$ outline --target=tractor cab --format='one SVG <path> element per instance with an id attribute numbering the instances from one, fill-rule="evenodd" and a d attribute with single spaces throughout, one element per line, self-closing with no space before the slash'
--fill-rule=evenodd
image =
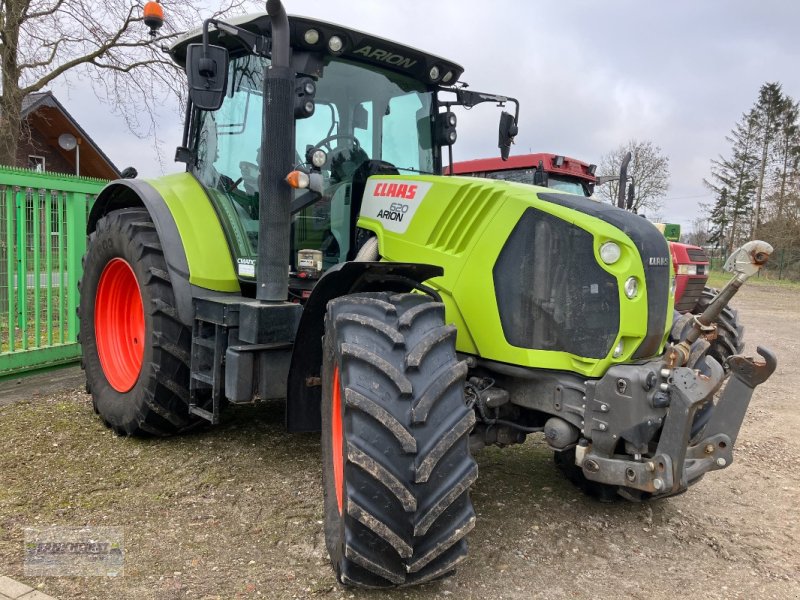
<path id="1" fill-rule="evenodd" d="M 456 138 L 456 119 L 449 106 L 494 101 L 503 106 L 508 98 L 475 93 L 456 86 L 463 69 L 455 63 L 370 35 L 302 17 L 289 17 L 292 68 L 296 74 L 293 142 L 290 152 L 291 168 L 312 176 L 317 185 L 294 188 L 291 203 L 290 259 L 290 289 L 295 297 L 306 298 L 315 279 L 332 266 L 355 258 L 360 242 L 356 224 L 367 179 L 371 175 L 442 174 L 442 146 L 451 146 Z M 176 61 L 185 65 L 191 79 L 194 59 L 201 79 L 199 62 L 216 50 L 221 58 L 215 64 L 214 84 L 224 81 L 214 110 L 204 110 L 195 97 L 191 98 L 183 147 L 177 152 L 209 195 L 219 215 L 237 265 L 237 275 L 244 284 L 255 281 L 260 218 L 259 179 L 265 167 L 262 150 L 264 122 L 264 72 L 272 65 L 266 49 L 270 46 L 271 22 L 266 14 L 223 23 L 207 22 L 204 34 L 197 32 L 176 43 L 171 52 Z M 283 179 L 289 172 L 276 172 Z"/>

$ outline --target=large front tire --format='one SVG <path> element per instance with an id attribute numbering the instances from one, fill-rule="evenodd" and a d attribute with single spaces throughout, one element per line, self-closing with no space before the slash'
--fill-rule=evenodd
<path id="1" fill-rule="evenodd" d="M 198 424 L 199 418 L 188 413 L 191 330 L 178 320 L 173 291 L 157 232 L 147 211 L 139 207 L 114 211 L 99 220 L 95 231 L 90 235 L 80 287 L 80 336 L 83 352 L 83 364 L 95 408 L 105 423 L 121 435 L 167 435 L 177 433 Z"/>
<path id="2" fill-rule="evenodd" d="M 444 324 L 444 306 L 423 295 L 378 293 L 347 296 L 330 301 L 326 315 L 322 375 L 322 442 L 326 545 L 339 582 L 360 587 L 385 587 L 423 583 L 450 574 L 467 553 L 465 535 L 474 527 L 475 515 L 467 490 L 477 477 L 477 466 L 469 454 L 468 437 L 476 419 L 465 403 L 463 388 L 467 366 L 457 360 L 454 346 L 455 328 Z"/>

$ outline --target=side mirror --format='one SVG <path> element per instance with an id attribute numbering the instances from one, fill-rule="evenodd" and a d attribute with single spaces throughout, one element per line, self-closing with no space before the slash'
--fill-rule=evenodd
<path id="1" fill-rule="evenodd" d="M 193 104 L 199 109 L 213 111 L 218 110 L 222 103 L 226 92 L 229 56 L 226 48 L 220 46 L 197 44 L 189 44 L 187 48 L 186 69 L 190 98 Z"/>
<path id="2" fill-rule="evenodd" d="M 504 162 L 508 159 L 510 152 L 510 147 L 514 140 L 514 139 L 518 132 L 518 127 L 515 121 L 514 116 L 502 110 L 500 117 L 499 128 L 499 141 L 498 145 L 501 153 L 501 158 Z"/>

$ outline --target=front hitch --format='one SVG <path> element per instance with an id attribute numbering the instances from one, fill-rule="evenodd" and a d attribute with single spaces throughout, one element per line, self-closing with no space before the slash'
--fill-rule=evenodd
<path id="1" fill-rule="evenodd" d="M 683 492 L 707 472 L 728 467 L 733 461 L 733 448 L 755 387 L 765 381 L 774 372 L 777 363 L 775 355 L 769 350 L 759 347 L 758 352 L 761 356 L 755 359 L 739 355 L 732 356 L 729 361 L 731 375 L 721 396 L 714 407 L 711 418 L 701 432 L 693 436 L 692 431 L 698 410 L 712 398 L 724 379 L 722 367 L 712 358 L 704 358 L 704 372 L 684 367 L 672 368 L 666 383 L 669 401 L 655 451 L 650 458 L 625 459 L 603 447 L 601 439 L 576 448 L 576 464 L 581 467 L 586 478 L 597 482 L 648 493 L 654 496 L 669 496 Z M 601 428 L 609 433 L 618 430 L 614 426 Z M 601 406 L 610 406 L 614 401 L 607 400 Z M 590 388 L 589 393 L 604 387 Z M 700 442 L 689 440 L 701 436 Z M 597 403 L 599 398 L 591 398 L 592 403 Z M 615 408 L 608 408 L 609 417 Z M 617 434 L 612 433 L 611 437 L 617 440 Z"/>
<path id="2" fill-rule="evenodd" d="M 725 381 L 723 366 L 705 354 L 716 331 L 715 322 L 744 282 L 762 268 L 772 252 L 772 247 L 764 241 L 750 241 L 732 254 L 724 267 L 734 275 L 700 316 L 686 315 L 673 325 L 673 339 L 680 340 L 674 345 L 668 346 L 663 357 L 650 363 L 613 366 L 602 379 L 586 383 L 582 444 L 576 447 L 575 461 L 589 480 L 618 487 L 621 493 L 634 497 L 642 493 L 658 496 L 669 496 L 683 492 L 707 472 L 728 467 L 733 461 L 733 449 L 755 387 L 765 381 L 775 370 L 777 360 L 772 352 L 759 346 L 756 359 L 736 354 L 727 360 L 730 376 L 719 400 L 714 404 L 714 396 Z"/>

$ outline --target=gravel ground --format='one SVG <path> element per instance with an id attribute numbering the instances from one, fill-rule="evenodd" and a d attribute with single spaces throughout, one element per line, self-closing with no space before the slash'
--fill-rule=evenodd
<path id="1" fill-rule="evenodd" d="M 8 403 L 16 391 L 0 387 L 0 572 L 60 598 L 446 598 L 676 598 L 800 598 L 800 485 L 793 471 L 800 466 L 796 401 L 800 372 L 790 361 L 800 352 L 800 289 L 749 285 L 735 299 L 745 324 L 749 352 L 757 341 L 778 353 L 779 370 L 757 390 L 740 436 L 734 464 L 727 470 L 709 475 L 682 496 L 648 504 L 601 504 L 584 497 L 556 472 L 548 449 L 537 435 L 514 449 L 486 449 L 477 456 L 481 474 L 472 492 L 479 522 L 470 537 L 470 557 L 453 578 L 423 587 L 380 594 L 348 590 L 337 585 L 327 561 L 323 538 L 319 435 L 285 434 L 280 403 L 231 410 L 221 427 L 164 441 L 118 438 L 102 425 L 75 378 L 63 377 L 68 390 L 36 394 L 36 379 L 22 381 L 29 399 Z M 121 526 L 125 535 L 125 573 L 117 578 L 28 578 L 22 572 L 24 526 Z"/>

